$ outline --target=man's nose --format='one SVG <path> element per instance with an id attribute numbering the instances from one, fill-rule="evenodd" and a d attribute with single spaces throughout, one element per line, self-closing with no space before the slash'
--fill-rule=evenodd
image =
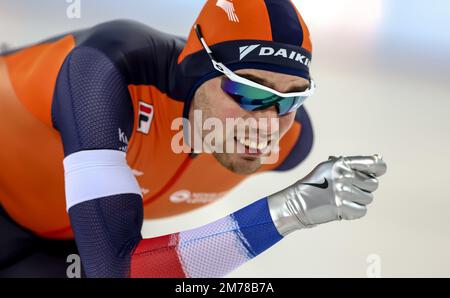
<path id="1" fill-rule="evenodd" d="M 257 128 L 260 135 L 271 135 L 275 132 L 279 130 L 279 117 L 277 108 L 274 105 L 263 110 L 251 111 L 252 117 L 256 118 L 256 122 L 258 126 Z"/>

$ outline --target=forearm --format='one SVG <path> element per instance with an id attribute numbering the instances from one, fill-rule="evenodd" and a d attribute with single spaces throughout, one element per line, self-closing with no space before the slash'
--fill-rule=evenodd
<path id="1" fill-rule="evenodd" d="M 178 270 L 172 272 L 174 277 L 221 277 L 272 246 L 285 236 L 294 231 L 341 219 L 355 219 L 363 217 L 367 211 L 366 206 L 373 201 L 373 192 L 379 186 L 376 177 L 383 175 L 386 171 L 386 165 L 379 155 L 372 156 L 333 157 L 317 166 L 311 173 L 291 186 L 268 197 L 260 200 L 218 221 L 200 228 L 159 238 L 141 241 L 134 252 L 132 259 L 131 276 L 166 276 L 169 272 L 163 271 L 172 266 Z M 142 258 L 147 257 L 158 262 L 147 266 Z"/>
<path id="2" fill-rule="evenodd" d="M 385 173 L 386 165 L 379 156 L 358 157 L 334 158 L 320 164 L 308 175 L 291 186 L 269 197 L 260 200 L 228 216 L 199 228 L 150 239 L 141 239 L 140 232 L 142 225 L 142 200 L 140 196 L 132 193 L 90 200 L 77 204 L 69 209 L 70 216 L 76 239 L 88 277 L 222 277 L 269 248 L 291 232 L 335 220 L 360 218 L 366 214 L 366 207 L 373 199 L 372 193 L 378 186 L 377 177 Z M 324 183 L 318 184 L 322 179 Z"/>
<path id="3" fill-rule="evenodd" d="M 69 210 L 72 225 L 85 271 L 88 277 L 222 277 L 261 253 L 282 239 L 273 223 L 266 198 L 260 200 L 236 212 L 216 221 L 198 228 L 155 238 L 142 239 L 140 233 L 142 225 L 142 199 L 134 194 L 124 194 L 92 200 L 78 204 Z"/>
<path id="4" fill-rule="evenodd" d="M 232 214 L 207 225 L 194 229 L 156 238 L 142 240 L 135 249 L 131 258 L 131 277 L 222 277 L 269 248 L 282 239 L 273 223 L 269 210 L 267 199 L 264 198 Z"/>

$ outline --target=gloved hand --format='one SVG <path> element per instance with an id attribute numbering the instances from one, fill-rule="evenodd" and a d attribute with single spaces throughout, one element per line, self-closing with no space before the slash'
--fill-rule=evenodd
<path id="1" fill-rule="evenodd" d="M 372 156 L 330 157 L 328 161 L 321 163 L 310 173 L 305 177 L 287 188 L 269 197 L 268 200 L 271 216 L 280 234 L 284 236 L 295 230 L 313 227 L 319 224 L 342 219 L 350 220 L 363 217 L 367 211 L 367 205 L 373 201 L 373 192 L 378 188 L 378 177 L 386 172 L 386 164 L 378 154 Z"/>

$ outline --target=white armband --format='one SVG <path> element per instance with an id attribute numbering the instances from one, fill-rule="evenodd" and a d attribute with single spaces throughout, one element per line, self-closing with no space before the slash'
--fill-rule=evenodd
<path id="1" fill-rule="evenodd" d="M 64 159 L 66 206 L 67 211 L 73 206 L 83 202 L 108 196 L 131 193 L 134 194 L 142 195 L 139 185 L 126 161 L 126 155 L 124 152 L 112 150 L 92 150 L 78 152 L 70 155 Z"/>

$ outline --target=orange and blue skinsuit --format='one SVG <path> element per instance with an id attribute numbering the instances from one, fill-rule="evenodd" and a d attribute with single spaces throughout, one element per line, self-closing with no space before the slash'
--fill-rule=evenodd
<path id="1" fill-rule="evenodd" d="M 193 32 L 187 40 L 160 32 L 139 23 L 128 21 L 114 21 L 62 36 L 0 56 L 0 136 L 3 142 L 0 157 L 0 205 L 18 225 L 43 238 L 68 239 L 75 238 L 87 276 L 222 276 L 282 239 L 275 228 L 268 212 L 265 198 L 222 219 L 197 229 L 151 239 L 142 239 L 140 232 L 143 219 L 168 217 L 193 210 L 218 199 L 248 176 L 236 174 L 221 166 L 211 154 L 175 154 L 171 148 L 171 140 L 177 132 L 171 129 L 173 119 L 187 116 L 194 92 L 204 81 L 221 75 L 213 69 Z M 311 58 L 311 46 L 308 30 L 298 12 L 290 1 L 269 0 L 233 1 L 240 22 L 233 22 L 216 1 L 207 1 L 197 21 L 202 26 L 206 38 L 222 61 L 233 70 L 251 68 L 275 71 L 309 78 L 308 69 L 288 57 L 260 55 L 256 51 L 240 59 L 239 48 L 256 44 L 274 48 L 281 47 Z M 280 143 L 280 156 L 277 163 L 263 166 L 259 171 L 285 171 L 297 165 L 309 154 L 312 144 L 312 129 L 306 110 L 302 107 L 297 113 L 295 123 Z M 69 192 L 72 199 L 68 204 L 65 199 Z"/>

